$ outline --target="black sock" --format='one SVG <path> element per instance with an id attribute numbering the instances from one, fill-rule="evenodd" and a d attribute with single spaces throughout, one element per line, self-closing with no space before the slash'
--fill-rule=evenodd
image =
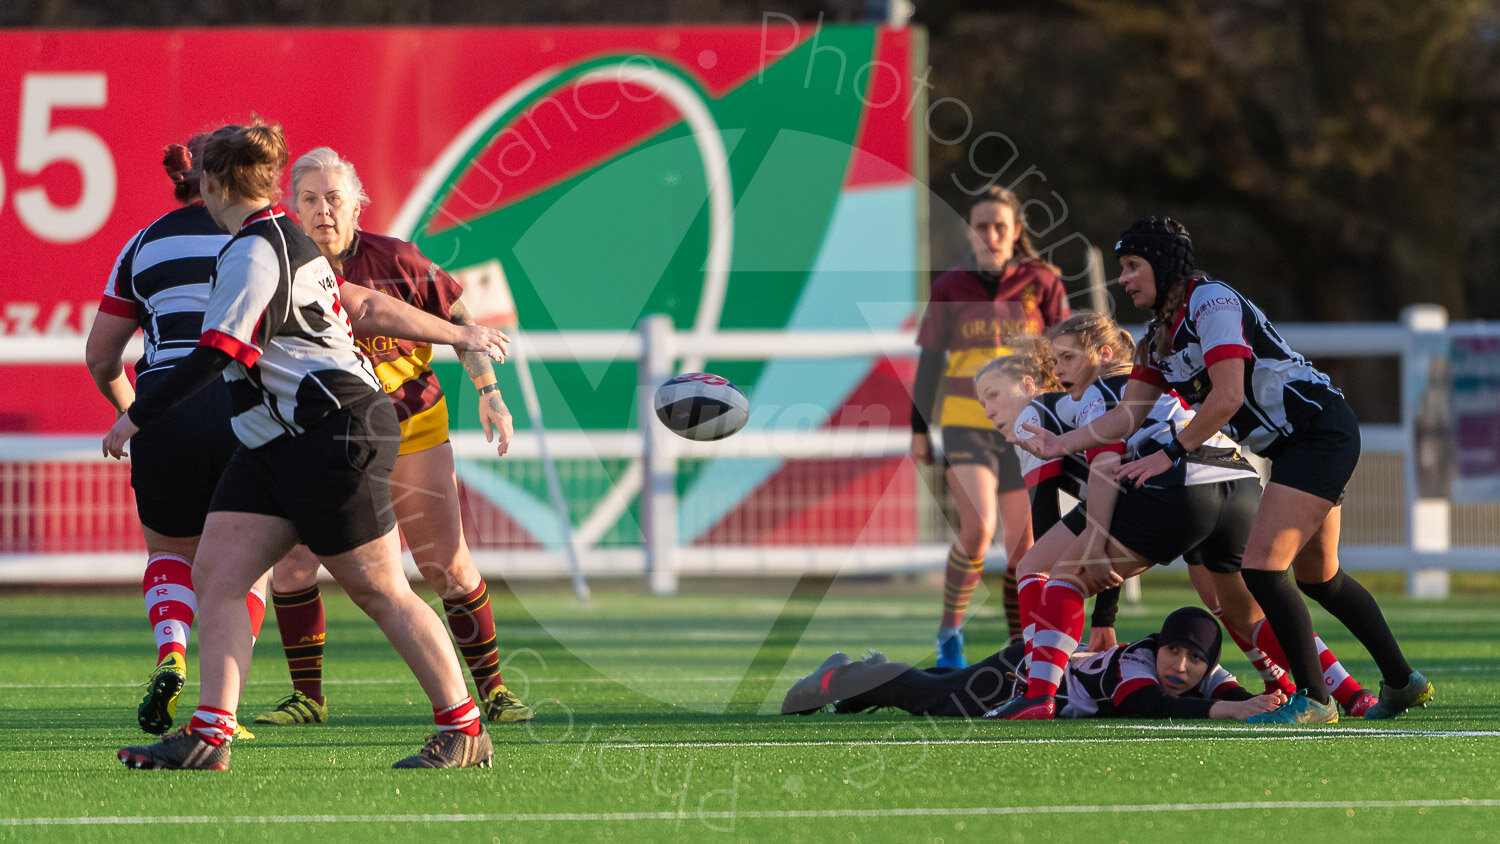
<path id="1" fill-rule="evenodd" d="M 1261 608 L 1289 663 L 1284 667 L 1290 672 L 1297 687 L 1313 700 L 1327 704 L 1329 698 L 1320 663 L 1313 641 L 1314 637 L 1310 616 L 1306 606 L 1292 585 L 1285 571 L 1271 571 L 1243 569 L 1241 573 L 1247 588 Z"/>
<path id="2" fill-rule="evenodd" d="M 1412 671 L 1374 599 L 1365 587 L 1341 569 L 1327 582 L 1319 584 L 1296 583 L 1299 589 L 1317 602 L 1347 628 L 1369 652 L 1377 664 L 1386 686 L 1399 689 L 1406 685 Z"/>

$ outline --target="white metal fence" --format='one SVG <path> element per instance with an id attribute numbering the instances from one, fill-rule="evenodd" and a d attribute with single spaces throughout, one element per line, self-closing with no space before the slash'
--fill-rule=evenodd
<path id="1" fill-rule="evenodd" d="M 814 358 L 901 359 L 917 354 L 911 333 L 674 332 L 664 318 L 652 317 L 636 332 L 525 334 L 529 360 L 638 361 L 638 431 L 547 433 L 546 445 L 569 494 L 568 507 L 586 575 L 646 576 L 654 592 L 674 592 L 680 575 L 887 573 L 936 568 L 952 538 L 940 483 L 905 459 L 910 437 L 902 416 L 888 426 L 818 429 L 812 425 L 744 431 L 722 442 L 692 443 L 673 436 L 652 419 L 651 393 L 686 357 L 714 361 Z M 0 435 L 0 582 L 129 581 L 139 577 L 141 548 L 126 468 L 99 456 L 99 436 Z M 1414 593 L 1439 594 L 1446 590 L 1446 570 L 1500 568 L 1500 508 L 1486 505 L 1453 508 L 1446 501 L 1418 500 L 1411 465 L 1411 413 L 1403 404 L 1403 423 L 1363 426 L 1365 454 L 1346 501 L 1342 559 L 1350 569 L 1405 570 Z M 502 460 L 478 432 L 459 432 L 452 438 L 467 492 L 476 562 L 487 576 L 564 577 L 569 569 L 561 535 L 519 531 L 510 515 L 474 491 L 489 482 L 536 490 L 543 484 L 537 437 L 523 431 Z M 713 522 L 677 493 L 679 470 L 697 461 L 786 461 L 799 467 L 794 481 L 758 497 L 758 503 L 706 533 L 683 537 L 681 525 Z M 1431 311 L 1415 308 L 1401 324 L 1291 324 L 1280 327 L 1291 345 L 1311 357 L 1397 357 L 1407 378 L 1420 333 L 1435 330 Z M 0 364 L 81 362 L 81 341 L 29 340 L 0 347 Z M 861 522 L 850 526 L 846 513 L 818 511 L 836 491 L 840 501 L 857 501 Z M 804 521 L 798 532 L 768 530 L 795 518 Z"/>

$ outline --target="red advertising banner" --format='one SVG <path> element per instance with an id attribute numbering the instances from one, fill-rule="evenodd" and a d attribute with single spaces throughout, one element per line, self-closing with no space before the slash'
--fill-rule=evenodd
<path id="1" fill-rule="evenodd" d="M 79 345 L 116 254 L 136 230 L 175 205 L 160 163 L 163 146 L 227 122 L 246 122 L 256 113 L 283 126 L 294 157 L 316 146 L 330 145 L 357 165 L 372 201 L 362 221 L 367 229 L 385 232 L 428 171 L 471 121 L 506 92 L 524 88 L 529 79 L 602 56 L 621 56 L 625 62 L 671 66 L 711 98 L 755 80 L 769 66 L 818 36 L 814 28 L 782 19 L 764 26 L 655 28 L 401 29 L 220 29 L 133 31 L 0 31 L 0 48 L 7 57 L 0 81 L 0 344 L 17 344 L 43 337 L 76 339 Z M 540 109 L 519 124 L 494 161 L 505 177 L 482 187 L 514 197 L 682 119 L 674 108 L 622 82 L 573 90 L 566 109 Z M 111 409 L 93 398 L 93 386 L 83 365 L 0 365 L 0 431 L 94 432 L 108 427 Z M 885 112 L 906 117 L 909 80 L 893 65 L 883 74 L 869 62 L 818 56 L 822 71 L 838 71 L 840 90 L 880 93 Z M 910 173 L 905 136 L 880 151 L 897 172 Z M 882 51 L 894 45 L 909 63 L 908 37 L 881 33 Z M 584 123 L 577 116 L 607 114 L 611 120 Z"/>

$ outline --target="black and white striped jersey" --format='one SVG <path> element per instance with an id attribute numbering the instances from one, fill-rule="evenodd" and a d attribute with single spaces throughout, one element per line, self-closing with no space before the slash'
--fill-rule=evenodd
<path id="1" fill-rule="evenodd" d="M 234 361 L 224 373 L 229 386 L 235 434 L 241 442 L 252 449 L 283 435 L 296 436 L 331 412 L 382 391 L 367 358 L 357 350 L 347 314 L 343 310 L 337 290 L 341 282 L 313 242 L 283 213 L 268 207 L 251 215 L 220 253 L 199 343 L 226 352 Z"/>
<path id="2" fill-rule="evenodd" d="M 1191 280 L 1188 299 L 1172 327 L 1171 351 L 1164 360 L 1156 360 L 1154 354 L 1149 365 L 1137 365 L 1131 376 L 1161 388 L 1175 390 L 1192 408 L 1200 406 L 1213 387 L 1207 367 L 1221 360 L 1238 357 L 1246 360 L 1243 403 L 1222 430 L 1232 439 L 1261 455 L 1291 433 L 1303 421 L 1322 411 L 1322 398 L 1330 393 L 1341 396 L 1326 376 L 1289 347 L 1257 307 L 1224 283 L 1204 277 Z"/>
<path id="3" fill-rule="evenodd" d="M 1171 469 L 1147 480 L 1144 486 L 1157 488 L 1216 483 L 1257 476 L 1255 470 L 1243 456 L 1235 442 L 1221 433 L 1215 433 L 1210 439 Z M 1169 390 L 1155 401 L 1142 424 L 1123 441 L 1088 451 L 1089 460 L 1102 449 L 1119 452 L 1125 461 L 1133 460 L 1161 449 L 1195 417 L 1195 412 L 1174 392 Z M 1120 375 L 1094 381 L 1085 392 L 1073 414 L 1074 426 L 1085 426 L 1102 416 L 1122 400 L 1129 375 Z"/>
<path id="4" fill-rule="evenodd" d="M 1145 687 L 1160 684 L 1156 666 L 1157 637 L 1153 634 L 1132 643 L 1101 652 L 1070 659 L 1065 675 L 1067 705 L 1058 713 L 1062 717 L 1101 717 L 1137 715 L 1123 710 L 1120 705 L 1133 693 Z M 1239 687 L 1236 678 L 1219 664 L 1208 669 L 1199 684 L 1181 696 L 1212 701 L 1220 699 L 1231 689 Z"/>
<path id="5" fill-rule="evenodd" d="M 136 321 L 144 332 L 144 354 L 136 364 L 137 376 L 166 369 L 196 346 L 202 333 L 202 319 L 218 254 L 231 238 L 220 228 L 202 204 L 192 204 L 167 213 L 137 233 L 120 253 L 110 274 L 100 304 L 100 312 Z"/>
<path id="6" fill-rule="evenodd" d="M 1033 489 L 1042 482 L 1054 478 L 1060 479 L 1060 490 L 1082 501 L 1087 482 L 1088 466 L 1079 455 L 1073 454 L 1047 459 L 1040 458 L 1015 445 L 1023 478 L 1027 489 Z M 1060 436 L 1072 430 L 1072 412 L 1058 406 L 1069 397 L 1067 393 L 1054 392 L 1039 395 L 1023 409 L 1014 422 L 1012 440 L 1027 440 L 1033 435 L 1023 429 L 1024 424 L 1038 427 Z"/>

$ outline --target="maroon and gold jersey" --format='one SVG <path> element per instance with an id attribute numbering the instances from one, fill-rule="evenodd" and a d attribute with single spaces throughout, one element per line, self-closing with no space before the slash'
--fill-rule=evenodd
<path id="1" fill-rule="evenodd" d="M 1025 333 L 1039 333 L 1069 316 L 1065 289 L 1056 274 L 1043 261 L 1031 260 L 1009 266 L 991 283 L 972 268 L 954 268 L 933 281 L 930 301 L 918 330 L 917 343 L 922 349 L 947 353 L 944 396 L 938 421 L 940 425 L 992 429 L 974 392 L 973 377 L 984 364 L 996 357 L 1011 353 L 1006 342 Z"/>
<path id="2" fill-rule="evenodd" d="M 355 331 L 356 344 L 369 357 L 383 389 L 390 395 L 401 423 L 402 455 L 429 448 L 448 440 L 447 407 L 438 379 L 429 365 L 434 352 L 430 344 Z M 459 299 L 463 287 L 410 243 L 399 239 L 360 231 L 342 258 L 344 280 L 386 293 L 440 318 L 449 319 L 451 306 Z"/>

